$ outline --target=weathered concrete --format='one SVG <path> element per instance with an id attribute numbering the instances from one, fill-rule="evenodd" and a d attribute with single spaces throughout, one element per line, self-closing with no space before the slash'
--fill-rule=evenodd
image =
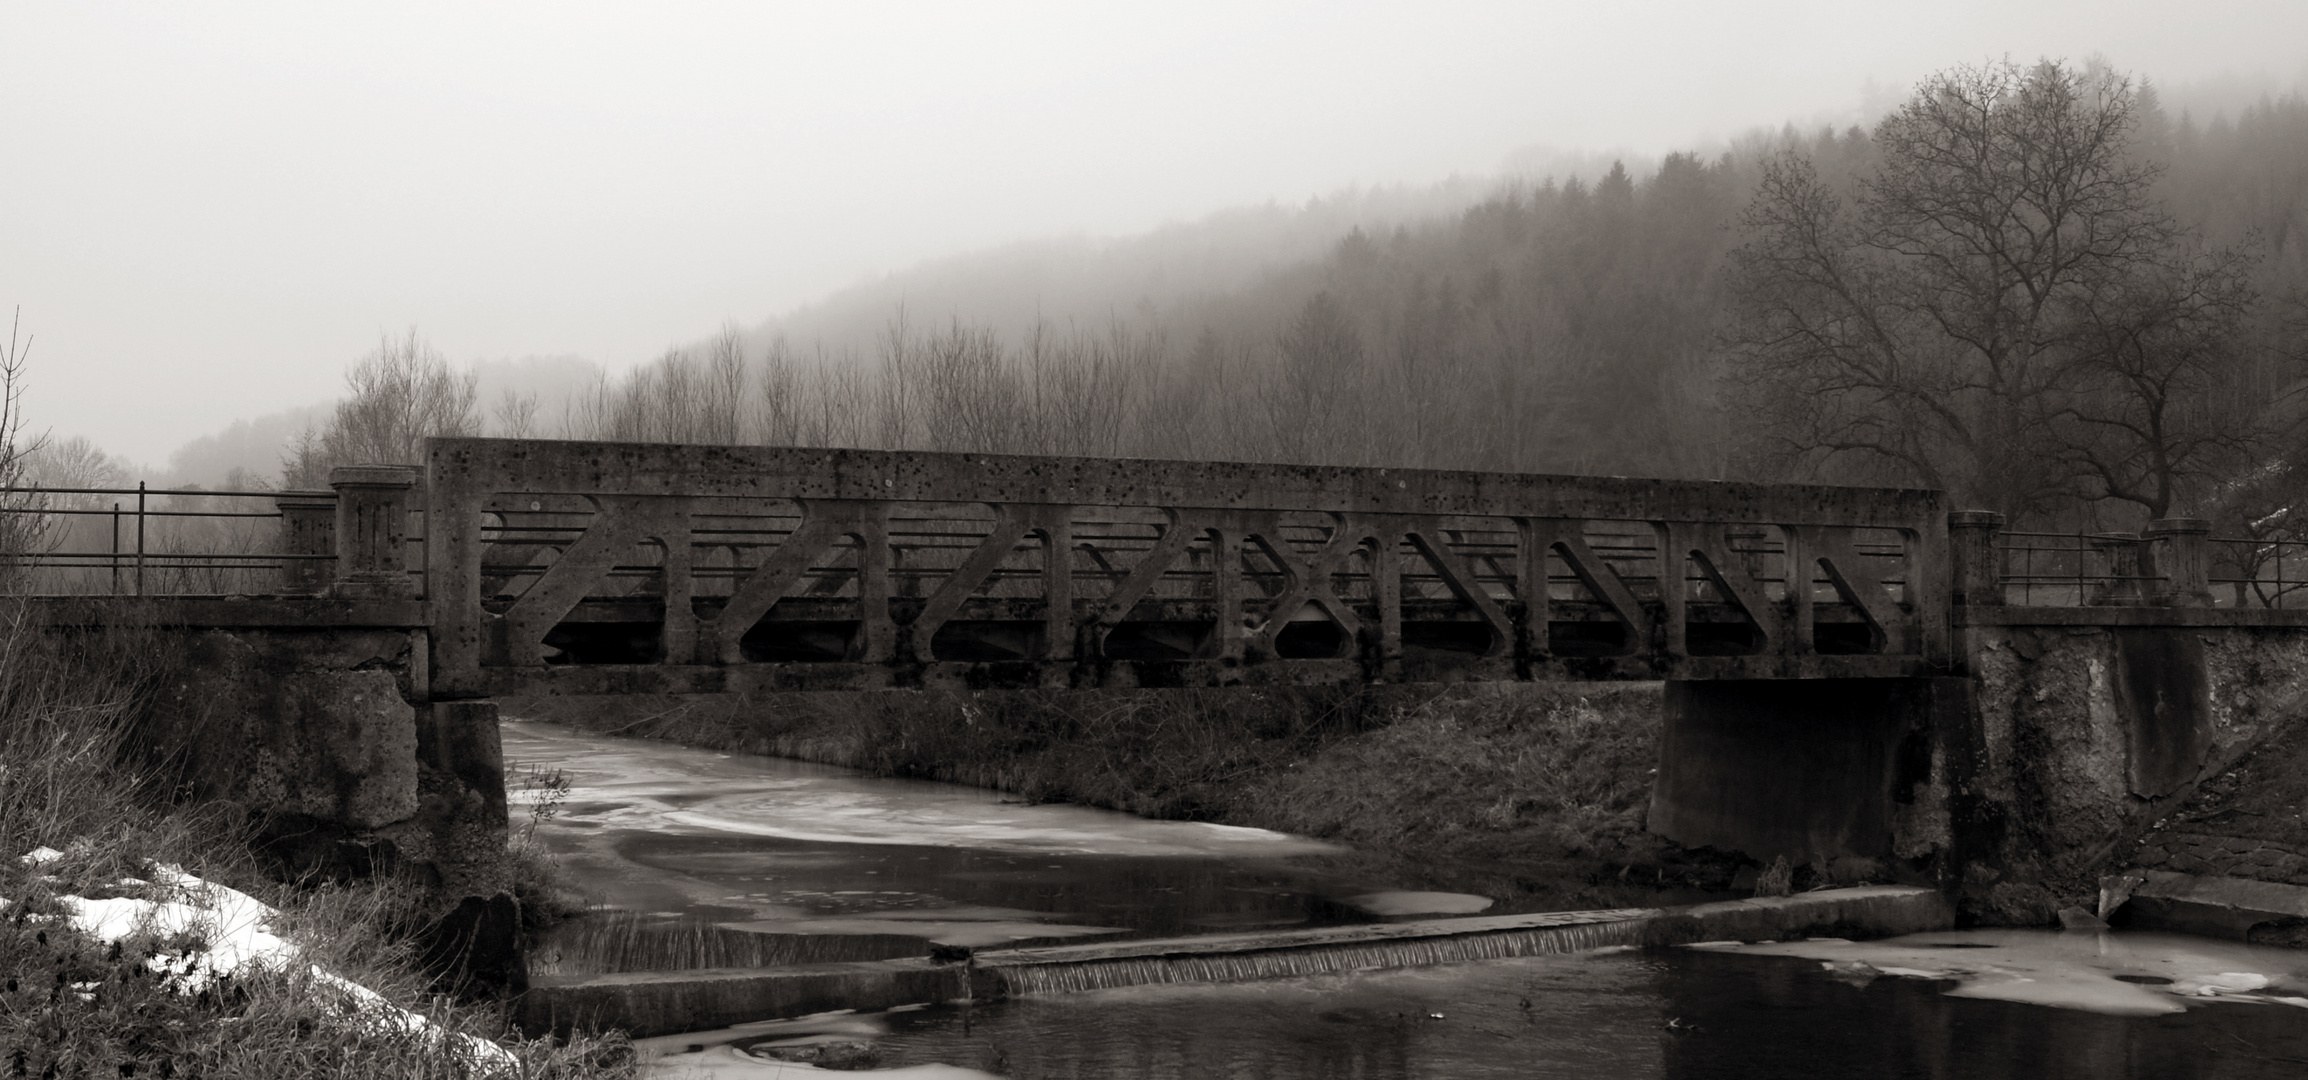
<path id="1" fill-rule="evenodd" d="M 311 826 L 364 831 L 407 819 L 417 811 L 416 722 L 406 678 L 412 654 L 421 648 L 406 631 L 201 630 L 189 632 L 177 683 L 159 693 L 150 713 L 152 744 L 178 748 L 182 780 L 202 797 L 230 799 L 271 820 L 284 838 Z"/>
<path id="2" fill-rule="evenodd" d="M 2150 870 L 2112 921 L 2129 928 L 2169 931 L 2299 947 L 2308 943 L 2308 887 L 2239 878 L 2204 876 Z"/>
<path id="3" fill-rule="evenodd" d="M 2203 782 L 2181 808 L 2155 824 L 2127 860 L 2129 867 L 2217 879 L 2241 879 L 2294 887 L 2308 886 L 2308 723 L 2293 723 L 2259 745 L 2231 768 Z"/>
<path id="4" fill-rule="evenodd" d="M 425 703 L 423 631 L 354 628 L 256 627 L 178 630 L 177 681 L 157 694 L 144 719 L 143 745 L 171 748 L 166 764 L 188 795 L 234 802 L 250 815 L 267 850 L 299 872 L 364 874 L 387 868 L 416 875 L 453 905 L 460 896 L 490 896 L 504 888 L 505 802 L 494 707 L 488 703 Z"/>
<path id="5" fill-rule="evenodd" d="M 518 1004 L 517 1023 L 531 1037 L 582 1030 L 621 1030 L 636 1038 L 729 1026 L 738 1023 L 845 1009 L 873 1010 L 971 997 L 969 968 L 959 964 L 937 965 L 918 959 L 807 965 L 773 969 L 714 969 L 579 976 L 536 976 Z"/>
<path id="6" fill-rule="evenodd" d="M 1210 981 L 1429 965 L 1481 958 L 1536 955 L 1615 945 L 1673 945 L 1708 940 L 1779 940 L 1824 934 L 1871 938 L 1948 928 L 1954 915 L 1942 895 L 1928 888 L 1880 886 L 1659 910 L 1645 909 L 1476 917 L 977 952 L 967 964 L 934 964 L 925 959 L 814 965 L 774 970 L 723 969 L 537 978 L 519 1005 L 518 1023 L 531 1035 L 613 1027 L 644 1037 L 843 1008 L 872 1009 L 966 998 L 984 999 L 1091 987 Z"/>
<path id="7" fill-rule="evenodd" d="M 1651 946 L 1714 940 L 1786 940 L 1814 936 L 1865 938 L 1896 936 L 1951 928 L 1957 913 L 1939 890 L 1914 886 L 1871 886 L 1820 890 L 1787 896 L 1716 902 L 1666 910 L 1654 918 L 1645 939 Z"/>
<path id="8" fill-rule="evenodd" d="M 1994 626 L 1976 609 L 1960 635 L 1974 699 L 1951 787 L 1962 875 L 1956 886 L 1965 916 L 1994 923 L 2048 923 L 2062 905 L 2090 906 L 2100 876 L 2129 864 L 2129 852 L 2153 826 L 2180 810 L 2205 782 L 2225 772 L 2256 747 L 2296 729 L 2308 712 L 2308 634 L 2277 626 L 2143 625 L 2135 621 L 2057 626 L 2030 614 Z M 2180 623 L 2189 609 L 2168 609 Z"/>
<path id="9" fill-rule="evenodd" d="M 1815 867 L 1823 880 L 1934 880 L 1933 860 L 1947 851 L 1950 839 L 1939 736 L 1941 716 L 1951 699 L 1960 707 L 1961 687 L 1943 685 L 1953 680 L 1820 680 L 1814 681 L 1669 682 L 1666 688 L 1659 763 L 1648 820 L 1649 830 L 1683 844 L 1740 853 L 1768 865 L 1778 858 Z"/>
<path id="10" fill-rule="evenodd" d="M 1419 471 L 774 448 L 447 439 L 430 442 L 425 509 L 436 695 L 473 697 L 543 692 L 723 693 L 916 687 L 1107 687 L 1557 679 L 1879 678 L 1930 675 L 1946 665 L 1945 515 L 1936 492 Z"/>

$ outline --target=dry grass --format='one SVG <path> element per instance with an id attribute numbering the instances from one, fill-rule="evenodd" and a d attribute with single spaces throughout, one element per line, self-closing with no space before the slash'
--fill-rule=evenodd
<path id="1" fill-rule="evenodd" d="M 343 1076 L 441 1078 L 475 1075 L 467 1060 L 438 1038 L 343 1022 L 331 997 L 307 971 L 254 971 L 188 996 L 162 984 L 144 962 L 154 955 L 198 943 L 135 937 L 103 948 L 52 921 L 61 895 L 101 897 L 123 877 L 149 877 L 152 862 L 182 866 L 201 877 L 240 889 L 281 910 L 274 928 L 323 968 L 360 983 L 448 1030 L 501 1040 L 520 1058 L 523 1077 L 631 1077 L 631 1054 L 620 1040 L 586 1040 L 566 1046 L 507 1039 L 505 1017 L 489 1006 L 461 1005 L 433 995 L 403 936 L 420 904 L 414 889 L 390 881 L 351 885 L 302 885 L 269 880 L 243 845 L 248 823 L 229 807 L 169 802 L 165 755 L 139 751 L 134 733 L 140 695 L 167 670 L 167 650 L 133 631 L 64 639 L 35 631 L 12 606 L 0 600 L 0 896 L 11 900 L 0 926 L 0 1074 L 38 1076 L 299 1078 Z M 64 858 L 34 869 L 14 857 L 42 845 L 65 850 Z"/>
<path id="2" fill-rule="evenodd" d="M 1311 760 L 1264 780 L 1245 796 L 1258 817 L 1278 828 L 1388 849 L 1453 851 L 1478 856 L 1625 861 L 1650 845 L 1641 835 L 1656 757 L 1657 693 L 1650 687 L 1593 687 L 1439 698 L 1399 711 L 1383 728 L 1329 745 Z"/>

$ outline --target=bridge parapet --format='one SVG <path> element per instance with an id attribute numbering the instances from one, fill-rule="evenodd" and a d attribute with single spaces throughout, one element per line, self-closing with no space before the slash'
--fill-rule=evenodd
<path id="1" fill-rule="evenodd" d="M 1356 681 L 1898 677 L 1944 669 L 1947 655 L 1945 512 L 1935 492 L 1395 470 L 806 449 L 442 439 L 429 443 L 426 542 L 436 693 L 475 696 L 533 689 L 691 691 L 860 688 L 886 686 L 1104 686 Z"/>

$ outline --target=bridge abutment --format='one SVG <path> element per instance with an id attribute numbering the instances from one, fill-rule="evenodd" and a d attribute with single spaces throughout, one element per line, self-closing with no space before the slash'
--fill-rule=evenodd
<path id="1" fill-rule="evenodd" d="M 363 875 L 383 870 L 406 873 L 445 895 L 490 894 L 503 888 L 506 807 L 493 703 L 431 701 L 423 694 L 423 631 L 386 628 L 247 626 L 162 627 L 183 649 L 178 678 L 158 695 L 146 715 L 146 742 L 169 750 L 173 774 L 187 795 L 232 801 L 250 815 L 266 851 L 295 873 Z M 295 602 L 279 602 L 270 622 L 291 622 Z"/>
<path id="2" fill-rule="evenodd" d="M 2265 626 L 2266 614 L 2208 609 L 2099 607 L 1975 609 L 1961 618 L 1962 675 L 1900 680 L 1738 680 L 1667 683 L 1649 829 L 1678 843 L 1811 867 L 1825 880 L 1936 883 L 1949 891 L 1967 921 L 2032 926 L 2051 921 L 2063 905 L 2093 906 L 2102 877 L 2130 866 L 2143 843 L 2159 858 L 2162 823 L 2257 748 L 2296 730 L 2308 715 L 2308 621 L 2298 628 Z M 2272 865 L 2297 846 L 2255 835 L 2250 849 Z"/>
<path id="3" fill-rule="evenodd" d="M 1737 852 L 1767 864 L 1783 857 L 1830 880 L 1932 882 L 1951 846 L 1948 734 L 1959 730 L 1969 688 L 1961 678 L 1669 681 L 1664 688 L 1659 763 L 1648 820 L 1651 831 L 1685 845 Z"/>
<path id="4" fill-rule="evenodd" d="M 428 957 L 467 986 L 510 988 L 525 985 L 524 968 L 516 951 L 506 796 L 493 701 L 429 701 L 423 609 L 418 601 L 352 601 L 315 597 L 232 598 L 164 597 L 121 603 L 51 597 L 33 609 L 54 634 L 104 634 L 109 628 L 138 627 L 137 647 L 153 650 L 167 676 L 141 710 L 135 748 L 186 799 L 229 803 L 245 816 L 259 852 L 291 877 L 354 878 L 393 874 L 423 886 L 438 924 L 425 935 Z"/>

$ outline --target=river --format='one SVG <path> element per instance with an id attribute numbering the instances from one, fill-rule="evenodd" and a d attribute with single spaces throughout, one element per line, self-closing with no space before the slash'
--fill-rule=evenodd
<path id="1" fill-rule="evenodd" d="M 2027 1077 L 2308 1077 L 2308 955 L 2157 935 L 1990 931 L 1863 943 L 1582 954 L 1226 986 L 1152 987 L 780 1022 L 643 1041 L 657 1076 L 797 1077 L 822 1071 L 770 1059 L 772 1052 L 838 1043 L 891 1075 L 1049 1077 L 1682 1077 L 1874 1076 L 1990 1080 Z M 983 789 L 863 776 L 851 770 L 593 735 L 514 720 L 504 725 L 506 757 L 516 770 L 560 770 L 567 796 L 535 832 L 607 915 L 577 922 L 539 950 L 538 970 L 567 972 L 919 956 L 933 943 L 980 946 L 1339 923 L 1491 908 L 1490 900 L 1376 879 L 1334 845 L 1257 830 L 1145 819 L 1068 805 L 1025 805 Z"/>

